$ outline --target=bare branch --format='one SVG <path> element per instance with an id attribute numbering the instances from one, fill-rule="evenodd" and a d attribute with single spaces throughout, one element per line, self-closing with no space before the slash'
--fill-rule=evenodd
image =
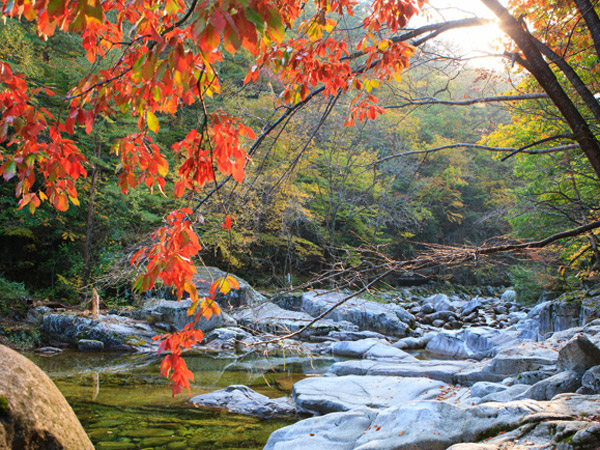
<path id="1" fill-rule="evenodd" d="M 451 144 L 434 148 L 421 150 L 416 150 L 390 155 L 380 159 L 370 164 L 369 166 L 379 164 L 392 159 L 418 154 L 424 154 L 438 152 L 443 150 L 459 148 L 463 148 L 478 149 L 495 152 L 504 152 L 511 153 L 511 156 L 517 153 L 534 154 L 545 154 L 580 148 L 578 144 L 573 144 L 553 147 L 545 149 L 531 150 L 524 150 L 534 144 L 529 144 L 524 148 L 515 148 L 493 147 L 479 144 L 465 143 L 458 143 L 456 144 Z"/>
<path id="2" fill-rule="evenodd" d="M 509 95 L 503 96 L 480 97 L 466 100 L 444 100 L 433 97 L 429 97 L 405 101 L 407 102 L 397 105 L 392 105 L 384 106 L 385 109 L 398 109 L 410 106 L 438 105 L 459 106 L 469 106 L 481 103 L 490 103 L 516 101 L 521 101 L 543 99 L 548 99 L 548 95 L 543 93 L 535 94 Z"/>

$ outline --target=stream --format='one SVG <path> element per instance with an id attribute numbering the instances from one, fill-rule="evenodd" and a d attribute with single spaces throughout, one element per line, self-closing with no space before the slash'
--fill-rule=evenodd
<path id="1" fill-rule="evenodd" d="M 160 376 L 160 356 L 144 354 L 86 353 L 67 351 L 52 357 L 29 354 L 30 358 L 49 375 L 69 402 L 97 450 L 115 449 L 124 450 L 161 449 L 174 450 L 197 449 L 262 449 L 272 431 L 298 421 L 294 417 L 268 420 L 209 409 L 198 409 L 184 404 L 189 397 L 186 391 L 173 398 L 166 380 Z M 322 374 L 335 361 L 331 358 L 285 357 L 263 357 L 256 355 L 225 355 L 187 354 L 186 361 L 194 376 L 191 392 L 193 396 L 223 388 L 233 384 L 243 384 L 271 398 L 289 395 L 294 383 L 305 377 Z"/>

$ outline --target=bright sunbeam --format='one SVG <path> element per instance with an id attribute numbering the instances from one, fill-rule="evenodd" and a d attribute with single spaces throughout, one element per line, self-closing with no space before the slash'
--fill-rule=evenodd
<path id="1" fill-rule="evenodd" d="M 491 19 L 492 23 L 482 26 L 451 30 L 443 33 L 437 40 L 444 42 L 467 58 L 472 58 L 470 63 L 472 66 L 493 69 L 500 69 L 503 65 L 503 58 L 499 56 L 502 52 L 501 42 L 504 34 L 497 25 L 494 15 L 478 0 L 462 0 L 458 2 L 454 0 L 430 0 L 424 11 L 412 24 L 416 26 L 426 23 L 437 23 L 449 20 L 455 20 L 464 18 L 477 17 Z"/>

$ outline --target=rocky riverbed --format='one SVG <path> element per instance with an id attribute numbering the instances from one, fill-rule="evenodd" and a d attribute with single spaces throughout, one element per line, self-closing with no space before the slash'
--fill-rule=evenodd
<path id="1" fill-rule="evenodd" d="M 247 353 L 259 350 L 321 356 L 330 355 L 338 358 L 322 376 L 306 378 L 295 383 L 289 397 L 270 398 L 240 384 L 190 398 L 191 405 L 210 408 L 221 407 L 230 411 L 267 418 L 296 415 L 304 419 L 273 432 L 266 445 L 266 449 L 449 449 L 455 450 L 550 449 L 597 450 L 600 446 L 600 323 L 598 316 L 600 292 L 590 292 L 578 299 L 566 296 L 528 308 L 520 306 L 512 289 L 495 295 L 418 295 L 409 290 L 398 291 L 381 302 L 354 297 L 309 327 L 305 333 L 279 342 L 257 345 L 266 333 L 273 335 L 295 332 L 345 298 L 349 293 L 308 292 L 297 294 L 279 294 L 267 300 L 245 283 L 234 299 L 220 298 L 226 313 L 201 325 L 206 333 L 204 351 Z M 185 325 L 188 300 L 179 303 L 153 298 L 140 308 L 103 315 L 97 320 L 43 309 L 33 311 L 29 320 L 37 321 L 51 343 L 76 345 L 80 350 L 153 351 L 151 337 L 158 331 L 168 331 Z"/>

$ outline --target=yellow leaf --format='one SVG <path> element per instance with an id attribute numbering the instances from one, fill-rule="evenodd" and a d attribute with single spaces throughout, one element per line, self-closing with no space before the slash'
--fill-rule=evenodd
<path id="1" fill-rule="evenodd" d="M 147 120 L 148 128 L 152 131 L 156 133 L 158 132 L 160 125 L 159 127 L 159 122 L 157 118 L 153 112 L 148 110 L 146 116 Z"/>

